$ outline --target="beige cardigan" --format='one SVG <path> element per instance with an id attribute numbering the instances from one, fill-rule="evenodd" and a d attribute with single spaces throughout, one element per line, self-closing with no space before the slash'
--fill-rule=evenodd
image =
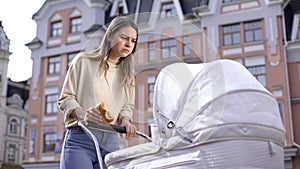
<path id="1" fill-rule="evenodd" d="M 120 78 L 118 72 L 119 70 L 117 65 L 111 61 L 108 62 L 109 66 L 109 70 L 107 72 L 107 82 L 102 73 L 99 77 L 99 60 L 86 56 L 82 53 L 79 53 L 73 60 L 66 75 L 64 83 L 62 89 L 60 97 L 58 99 L 58 107 L 63 111 L 64 115 L 64 121 L 67 127 L 77 126 L 78 118 L 77 116 L 83 113 L 83 111 L 96 106 L 101 102 L 104 102 L 106 108 L 114 117 L 115 120 L 110 124 L 115 124 L 124 116 L 131 120 L 132 120 L 134 104 L 134 91 L 131 97 L 128 96 L 120 82 Z"/>

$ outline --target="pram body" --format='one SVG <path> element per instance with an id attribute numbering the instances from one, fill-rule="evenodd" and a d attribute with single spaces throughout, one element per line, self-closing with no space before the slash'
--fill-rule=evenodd
<path id="1" fill-rule="evenodd" d="M 153 135 L 152 142 L 138 145 L 110 153 L 104 158 L 108 168 L 139 168 L 143 169 L 150 168 L 191 168 L 208 169 L 241 168 L 259 168 L 280 169 L 284 168 L 284 151 L 285 133 L 277 103 L 271 94 L 240 64 L 234 61 L 228 60 L 219 60 L 208 63 L 196 64 L 176 63 L 165 67 L 159 74 L 155 86 L 153 113 L 157 131 Z"/>

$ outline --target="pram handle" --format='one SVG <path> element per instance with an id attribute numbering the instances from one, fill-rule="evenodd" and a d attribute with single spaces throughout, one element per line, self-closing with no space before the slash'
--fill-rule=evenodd
<path id="1" fill-rule="evenodd" d="M 126 133 L 126 127 L 124 126 L 110 125 L 112 129 L 120 133 Z M 148 136 L 142 132 L 137 130 L 136 133 L 138 135 L 142 137 L 143 137 L 149 141 L 152 141 L 152 139 Z"/>
<path id="2" fill-rule="evenodd" d="M 122 133 L 124 133 L 125 135 L 126 131 L 126 127 L 124 126 L 112 125 L 111 123 L 110 125 L 104 124 L 99 124 L 92 122 L 84 122 L 85 125 L 89 128 L 98 129 L 106 131 Z M 142 137 L 143 137 L 149 141 L 152 141 L 152 139 L 147 135 L 140 131 L 136 131 L 136 134 Z"/>
<path id="3" fill-rule="evenodd" d="M 109 125 L 111 128 L 119 133 L 126 133 L 126 127 L 125 126 L 111 125 L 113 124 Z"/>
<path id="4" fill-rule="evenodd" d="M 126 127 L 124 126 L 112 125 L 111 123 L 110 125 L 104 124 L 99 124 L 89 121 L 90 122 L 86 122 L 82 123 L 84 124 L 89 128 L 99 129 L 101 130 L 115 132 L 122 133 L 126 133 Z"/>

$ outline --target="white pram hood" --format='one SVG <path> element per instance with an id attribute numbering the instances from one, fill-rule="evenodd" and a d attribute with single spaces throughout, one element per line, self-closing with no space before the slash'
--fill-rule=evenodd
<path id="1" fill-rule="evenodd" d="M 209 63 L 201 64 L 192 64 L 178 63 L 165 67 L 159 74 L 155 88 L 154 103 L 154 116 L 158 130 L 158 138 L 153 142 L 158 142 L 160 146 L 166 149 L 175 147 L 178 148 L 184 146 L 191 146 L 205 142 L 226 139 L 258 139 L 271 140 L 281 145 L 284 145 L 285 134 L 278 107 L 278 104 L 271 94 L 259 83 L 251 73 L 240 64 L 234 61 L 228 60 L 220 60 Z M 186 133 L 186 138 L 191 139 L 192 143 L 186 142 L 178 132 L 173 128 L 169 129 L 168 125 L 170 119 L 182 134 Z"/>
<path id="2" fill-rule="evenodd" d="M 200 157 L 202 152 L 209 151 L 215 157 L 222 154 L 230 154 L 231 150 L 235 151 L 233 158 L 248 158 L 250 163 L 256 163 L 257 161 L 251 161 L 252 157 L 257 157 L 265 160 L 263 167 L 268 165 L 270 160 L 279 161 L 276 164 L 272 163 L 272 167 L 266 168 L 279 168 L 283 166 L 283 147 L 285 140 L 285 133 L 278 108 L 278 104 L 271 94 L 240 64 L 236 62 L 228 60 L 218 60 L 213 62 L 200 64 L 193 64 L 177 63 L 167 66 L 160 72 L 155 85 L 154 102 L 154 108 L 153 113 L 157 127 L 157 132 L 151 143 L 143 144 L 128 148 L 108 154 L 105 159 L 106 163 L 112 168 L 127 165 L 121 168 L 138 168 L 153 165 L 158 165 L 162 168 L 185 163 L 180 161 L 196 161 L 202 165 L 204 159 Z M 224 161 L 225 157 L 220 161 L 214 161 L 214 157 L 210 156 L 205 158 L 215 164 L 223 165 L 223 167 L 232 162 L 231 160 Z M 253 154 L 241 155 L 245 152 L 238 152 L 252 143 Z M 259 157 L 259 153 L 269 151 L 270 153 Z M 160 165 L 164 157 L 166 165 Z M 246 167 L 247 162 L 241 162 L 236 165 L 245 164 Z M 272 155 L 274 149 L 276 149 L 276 156 Z M 211 168 L 206 165 L 202 168 Z"/>

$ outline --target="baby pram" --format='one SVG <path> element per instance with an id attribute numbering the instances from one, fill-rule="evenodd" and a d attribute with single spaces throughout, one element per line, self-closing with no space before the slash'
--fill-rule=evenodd
<path id="1" fill-rule="evenodd" d="M 234 61 L 226 60 L 218 60 L 213 62 L 200 64 L 193 64 L 177 63 L 167 66 L 160 72 L 155 85 L 154 104 L 153 114 L 156 127 L 156 132 L 152 132 L 152 142 L 142 144 L 127 148 L 114 152 L 108 154 L 105 159 L 108 168 L 139 168 L 143 169 L 174 168 L 221 169 L 228 168 L 259 168 L 280 169 L 284 169 L 284 153 L 285 133 L 279 111 L 277 102 L 269 92 L 240 64 Z"/>

